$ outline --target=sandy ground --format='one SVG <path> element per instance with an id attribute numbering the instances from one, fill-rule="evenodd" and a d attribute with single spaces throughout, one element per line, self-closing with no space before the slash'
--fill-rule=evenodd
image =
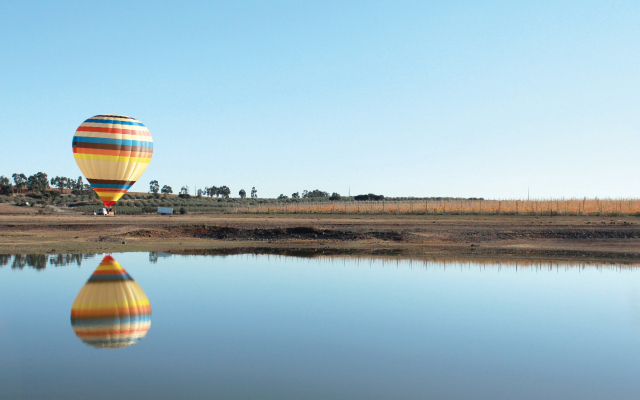
<path id="1" fill-rule="evenodd" d="M 170 216 L 147 215 L 131 216 L 85 216 L 73 213 L 38 214 L 26 208 L 0 204 L 0 254 L 128 252 L 132 251 L 199 252 L 204 253 L 343 254 L 425 256 L 501 260 L 539 260 L 640 263 L 640 217 L 562 217 L 451 215 L 267 215 L 193 214 Z"/>

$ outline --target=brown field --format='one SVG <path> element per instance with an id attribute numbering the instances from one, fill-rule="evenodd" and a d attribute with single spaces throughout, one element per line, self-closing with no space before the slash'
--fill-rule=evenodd
<path id="1" fill-rule="evenodd" d="M 144 251 L 187 252 L 204 254 L 259 253 L 272 254 L 386 256 L 428 257 L 484 260 L 490 262 L 553 260 L 557 261 L 588 262 L 640 263 L 640 217 L 493 215 L 337 214 L 192 214 L 168 216 L 148 215 L 106 217 L 81 215 L 73 213 L 33 214 L 13 214 L 18 207 L 0 204 L 0 254 L 89 253 Z"/>
<path id="2" fill-rule="evenodd" d="M 315 214 L 320 213 L 347 214 L 422 214 L 426 215 L 449 214 L 457 215 L 470 214 L 543 215 L 619 215 L 640 213 L 640 199 L 547 199 L 525 200 L 435 200 L 380 201 L 320 202 L 280 203 L 267 203 L 252 205 L 237 205 L 231 210 L 236 213 L 276 213 L 280 214 L 303 213 Z"/>

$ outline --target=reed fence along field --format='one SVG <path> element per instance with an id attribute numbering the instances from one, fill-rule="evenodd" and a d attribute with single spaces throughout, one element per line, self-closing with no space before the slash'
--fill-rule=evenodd
<path id="1" fill-rule="evenodd" d="M 358 201 L 287 202 L 279 203 L 261 203 L 250 205 L 236 204 L 230 212 L 239 213 L 273 213 L 280 214 L 299 213 L 303 214 L 316 213 L 347 214 L 435 214 L 461 215 L 470 214 L 495 215 L 499 214 L 512 215 L 640 215 L 640 199 L 591 199 L 584 198 L 580 199 L 492 200 L 442 200 Z"/>

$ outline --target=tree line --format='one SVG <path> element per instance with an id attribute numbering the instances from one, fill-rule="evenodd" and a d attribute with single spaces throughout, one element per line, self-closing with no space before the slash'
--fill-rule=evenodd
<path id="1" fill-rule="evenodd" d="M 13 184 L 8 177 L 0 176 L 0 194 L 7 195 L 11 195 L 16 192 L 21 194 L 25 191 L 41 191 L 55 187 L 61 190 L 66 189 L 87 191 L 91 189 L 91 185 L 84 183 L 82 176 L 80 176 L 76 179 L 65 177 L 57 176 L 49 180 L 47 174 L 39 171 L 38 173 L 28 176 L 16 173 L 12 174 Z M 344 198 L 337 192 L 330 193 L 316 189 L 314 190 L 304 190 L 301 195 L 299 191 L 291 194 L 291 199 L 328 199 L 334 201 Z M 204 196 L 210 197 L 214 197 L 230 198 L 231 190 L 227 185 L 215 186 L 216 185 L 197 190 L 196 196 L 200 198 Z M 166 195 L 174 193 L 172 187 L 168 185 L 160 186 L 158 180 L 152 180 L 150 183 L 149 192 L 157 195 L 161 193 Z M 354 196 L 354 200 L 359 201 L 379 201 L 384 200 L 384 195 L 367 194 Z M 189 187 L 185 185 L 181 189 L 177 195 L 181 198 L 191 198 Z M 253 186 L 250 192 L 250 197 L 254 199 L 258 198 L 258 190 Z M 241 199 L 245 199 L 248 193 L 242 188 L 238 193 Z M 284 200 L 289 199 L 288 195 L 280 194 L 277 199 Z"/>
<path id="2" fill-rule="evenodd" d="M 325 191 L 316 189 L 314 190 L 303 190 L 302 194 L 299 192 L 292 193 L 291 199 L 322 199 L 327 198 L 332 201 L 342 200 L 343 198 L 339 193 L 335 192 L 331 194 Z M 211 197 L 218 197 L 229 198 L 231 191 L 227 185 L 221 186 L 212 186 L 197 190 L 196 196 L 200 198 L 204 196 Z M 161 189 L 157 180 L 150 181 L 150 193 L 158 194 L 160 192 L 164 194 L 173 194 L 172 187 L 165 185 Z M 377 195 L 369 192 L 369 194 L 357 195 L 352 198 L 357 201 L 381 201 L 385 199 L 384 195 Z M 181 188 L 178 195 L 182 198 L 191 198 L 189 186 L 186 185 Z M 258 198 L 257 189 L 253 186 L 250 193 L 251 198 Z M 246 190 L 242 189 L 238 193 L 241 199 L 245 199 L 247 195 Z M 284 200 L 289 199 L 289 196 L 281 194 L 276 199 Z"/>
<path id="3" fill-rule="evenodd" d="M 47 174 L 43 172 L 39 172 L 28 177 L 22 173 L 16 173 L 12 174 L 13 184 L 8 177 L 0 176 L 0 194 L 10 195 L 16 192 L 21 194 L 25 191 L 41 191 L 55 187 L 61 190 L 65 189 L 80 190 L 91 190 L 91 185 L 83 183 L 83 179 L 80 175 L 77 179 L 57 176 L 49 180 Z"/>
<path id="4" fill-rule="evenodd" d="M 304 190 L 301 196 L 299 192 L 292 193 L 291 198 L 294 199 L 322 199 L 327 198 L 332 201 L 338 201 L 343 199 L 343 196 L 336 192 L 333 192 L 330 196 L 328 192 L 317 189 L 310 191 Z M 360 195 L 354 196 L 354 200 L 359 201 L 365 201 L 369 200 L 374 201 L 379 201 L 384 200 L 384 195 L 377 195 L 370 193 L 371 194 Z M 278 195 L 278 199 L 288 199 L 289 197 L 283 194 Z"/>
<path id="5" fill-rule="evenodd" d="M 313 190 L 304 190 L 301 195 L 300 192 L 296 192 L 291 195 L 291 199 L 322 199 L 327 198 L 332 201 L 342 200 L 343 198 L 339 193 L 335 192 L 331 194 L 325 191 L 317 189 Z M 229 198 L 231 191 L 228 186 L 212 186 L 196 190 L 196 195 L 199 199 L 204 196 L 211 197 L 216 197 Z M 157 180 L 150 181 L 150 193 L 158 194 L 158 192 L 165 194 L 169 194 L 173 193 L 172 188 L 166 185 L 161 189 Z M 386 197 L 370 193 L 368 194 L 354 196 L 355 201 L 382 201 Z M 178 196 L 182 198 L 191 198 L 189 186 L 185 185 L 180 190 Z M 258 193 L 256 188 L 252 187 L 250 194 L 252 199 L 258 198 Z M 238 193 L 241 199 L 245 199 L 248 193 L 242 188 Z M 289 196 L 281 194 L 276 199 L 284 200 L 289 199 Z"/>
<path id="6" fill-rule="evenodd" d="M 196 196 L 200 198 L 204 196 L 230 198 L 231 190 L 226 184 L 221 186 L 216 186 L 206 187 L 203 189 L 197 189 Z M 150 183 L 150 187 L 149 192 L 156 194 L 160 193 L 165 194 L 173 194 L 173 190 L 171 186 L 165 185 L 161 189 L 158 181 L 153 179 Z M 189 186 L 185 185 L 180 190 L 177 195 L 181 198 L 190 198 L 191 196 Z M 238 193 L 242 198 L 246 197 L 246 192 L 242 190 Z M 254 192 L 257 193 L 254 188 Z"/>

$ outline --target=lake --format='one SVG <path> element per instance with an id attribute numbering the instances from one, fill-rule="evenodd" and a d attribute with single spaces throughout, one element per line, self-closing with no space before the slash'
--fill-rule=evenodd
<path id="1" fill-rule="evenodd" d="M 188 256 L 151 253 L 126 253 L 106 255 L 0 256 L 0 398 L 9 399 L 425 399 L 640 399 L 640 270 L 635 266 L 539 264 L 505 265 L 486 263 L 338 257 L 316 258 L 244 255 L 224 256 Z"/>

